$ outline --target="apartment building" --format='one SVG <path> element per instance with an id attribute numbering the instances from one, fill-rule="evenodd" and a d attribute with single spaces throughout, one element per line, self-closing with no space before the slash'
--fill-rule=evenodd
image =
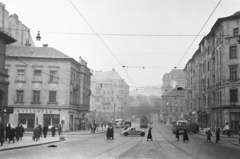
<path id="1" fill-rule="evenodd" d="M 202 128 L 206 127 L 210 127 L 214 130 L 218 127 L 222 127 L 227 122 L 229 123 L 231 128 L 235 133 L 239 131 L 240 113 L 240 105 L 239 94 L 240 88 L 239 84 L 240 80 L 239 66 L 240 62 L 239 58 L 240 56 L 240 47 L 238 41 L 240 22 L 240 12 L 237 12 L 230 16 L 218 19 L 212 27 L 208 35 L 202 39 L 197 50 L 187 64 L 184 70 L 187 74 L 186 93 L 186 103 L 188 112 L 192 114 L 197 118 L 197 122 L 201 125 Z"/>
<path id="2" fill-rule="evenodd" d="M 89 110 L 90 92 L 90 82 L 91 74 L 86 62 L 80 58 L 78 62 L 65 54 L 55 49 L 45 45 L 45 47 L 15 46 L 7 46 L 6 61 L 5 67 L 8 71 L 10 86 L 9 84 L 8 101 L 8 106 L 14 107 L 14 113 L 9 115 L 9 123 L 15 126 L 20 122 L 27 130 L 31 130 L 40 124 L 45 125 L 55 126 L 62 122 L 65 130 L 76 130 L 81 123 L 86 120 L 86 114 Z"/>

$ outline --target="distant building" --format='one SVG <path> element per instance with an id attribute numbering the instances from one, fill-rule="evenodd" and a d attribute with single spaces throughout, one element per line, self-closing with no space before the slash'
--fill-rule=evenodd
<path id="1" fill-rule="evenodd" d="M 180 90 L 174 89 L 169 92 L 163 95 L 162 96 L 162 105 L 160 113 L 160 120 L 164 122 L 165 123 L 172 123 L 172 121 L 176 120 L 185 119 L 186 114 L 185 99 L 185 92 L 184 90 Z"/>
<path id="2" fill-rule="evenodd" d="M 5 122 L 3 116 L 3 107 L 6 106 L 7 106 L 8 96 L 8 84 L 9 86 L 8 78 L 8 74 L 6 69 L 5 68 L 5 61 L 6 49 L 6 45 L 10 44 L 16 41 L 15 39 L 14 39 L 5 32 L 0 28 L 0 123 L 4 123 Z"/>
<path id="3" fill-rule="evenodd" d="M 0 28 L 2 29 L 9 35 L 15 39 L 16 39 L 16 42 L 15 42 L 10 45 L 22 46 L 27 45 L 34 46 L 34 44 L 30 33 L 30 29 L 20 21 L 18 15 L 14 14 L 13 15 L 9 15 L 9 13 L 6 9 L 4 4 L 0 2 Z"/>
<path id="4" fill-rule="evenodd" d="M 91 91 L 90 90 L 90 82 L 91 74 L 85 61 L 80 58 L 78 62 L 65 54 L 53 48 L 49 47 L 12 46 L 8 46 L 5 67 L 8 71 L 10 86 L 9 84 L 8 101 L 8 105 L 14 107 L 14 113 L 9 115 L 9 123 L 15 126 L 20 123 L 28 130 L 35 128 L 38 124 L 55 126 L 63 122 L 64 124 L 64 129 L 69 130 L 76 130 L 86 122 L 87 122 L 87 112 L 89 112 L 89 104 Z"/>
<path id="5" fill-rule="evenodd" d="M 115 119 L 120 118 L 125 118 L 126 109 L 128 105 L 129 90 L 129 86 L 127 84 L 124 79 L 122 79 L 118 73 L 113 69 L 112 71 L 98 71 L 92 72 L 91 85 L 92 96 L 91 97 L 91 102 L 90 106 L 92 111 L 92 120 L 95 120 L 99 122 L 104 121 L 108 121 L 112 119 L 114 119 L 114 109 L 115 111 Z"/>
<path id="6" fill-rule="evenodd" d="M 163 82 L 162 89 L 162 93 L 163 95 L 166 94 L 177 87 L 177 86 L 182 87 L 186 86 L 185 85 L 186 77 L 184 70 L 180 69 L 174 69 L 176 70 L 172 70 L 170 73 L 166 73 L 163 75 L 162 82 Z"/>

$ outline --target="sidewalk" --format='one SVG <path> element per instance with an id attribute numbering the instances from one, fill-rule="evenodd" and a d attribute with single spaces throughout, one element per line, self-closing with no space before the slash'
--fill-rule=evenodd
<path id="1" fill-rule="evenodd" d="M 51 136 L 51 131 L 48 131 L 48 133 L 47 138 L 45 138 L 41 137 L 39 141 L 33 141 L 32 137 L 33 133 L 34 132 L 28 131 L 24 133 L 24 136 L 22 140 L 17 141 L 16 140 L 14 144 L 12 141 L 9 143 L 5 141 L 3 145 L 4 146 L 0 146 L 0 152 L 9 150 L 25 148 L 30 147 L 43 145 L 53 143 L 64 141 L 66 141 L 61 139 L 60 139 L 56 132 L 55 138 Z M 92 132 L 89 130 L 79 130 L 77 131 L 73 131 L 63 132 L 64 139 L 65 137 L 66 139 L 68 135 L 95 135 L 90 133 Z M 107 128 L 103 128 L 103 131 L 100 126 L 100 128 L 98 128 L 98 131 L 96 130 L 95 134 L 98 134 L 106 132 Z"/>

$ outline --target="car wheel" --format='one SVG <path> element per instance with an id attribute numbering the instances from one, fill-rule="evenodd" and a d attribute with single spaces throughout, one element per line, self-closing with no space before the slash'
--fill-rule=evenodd
<path id="1" fill-rule="evenodd" d="M 122 135 L 127 136 L 129 135 L 128 132 L 123 132 L 125 133 Z"/>
<path id="2" fill-rule="evenodd" d="M 140 135 L 141 136 L 145 136 L 145 132 L 141 132 Z"/>

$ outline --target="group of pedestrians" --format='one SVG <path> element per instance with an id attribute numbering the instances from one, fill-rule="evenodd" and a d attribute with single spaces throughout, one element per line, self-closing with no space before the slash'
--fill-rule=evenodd
<path id="1" fill-rule="evenodd" d="M 2 144 L 6 141 L 8 141 L 10 144 L 11 140 L 14 144 L 15 142 L 15 138 L 16 140 L 17 141 L 22 140 L 23 136 L 23 135 L 25 131 L 22 125 L 20 124 L 15 128 L 16 127 L 9 125 L 11 124 L 7 124 L 5 127 L 1 122 L 0 125 L 0 142 L 2 147 L 4 145 Z"/>
<path id="2" fill-rule="evenodd" d="M 206 142 L 211 142 L 211 138 L 212 134 L 210 129 L 209 129 L 207 130 L 206 131 Z M 183 137 L 183 142 L 185 142 L 185 141 L 189 142 L 189 138 L 188 135 L 187 130 L 184 130 Z M 215 131 L 216 135 L 216 143 L 219 143 L 220 139 L 220 128 L 217 128 L 216 133 Z M 179 135 L 179 129 L 176 130 L 176 135 L 177 141 L 179 141 L 179 137 L 180 133 Z"/>
<path id="3" fill-rule="evenodd" d="M 95 134 L 96 130 L 98 126 L 98 124 L 94 122 L 93 123 L 89 123 L 89 127 L 92 134 Z"/>
<path id="4" fill-rule="evenodd" d="M 33 134 L 33 140 L 36 141 L 40 140 L 40 137 L 42 137 L 42 133 L 45 139 L 47 136 L 47 134 L 49 129 L 47 128 L 50 126 L 46 125 L 42 128 L 41 124 L 40 124 L 34 129 Z M 52 137 L 55 137 L 56 132 L 56 128 L 54 125 L 53 127 L 52 125 L 51 130 Z M 58 133 L 59 137 L 62 133 L 62 127 L 60 123 L 57 127 Z"/>
<path id="5" fill-rule="evenodd" d="M 110 125 L 107 129 L 106 135 L 107 139 L 111 139 L 114 140 L 114 130 L 113 125 Z"/>

